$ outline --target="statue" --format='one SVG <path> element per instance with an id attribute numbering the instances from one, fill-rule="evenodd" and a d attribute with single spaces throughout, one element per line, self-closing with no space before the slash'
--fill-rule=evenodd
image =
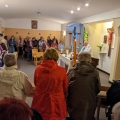
<path id="1" fill-rule="evenodd" d="M 104 35 L 104 39 L 103 43 L 105 43 L 106 45 L 107 41 L 107 35 Z"/>
<path id="2" fill-rule="evenodd" d="M 108 43 L 109 48 L 108 53 L 109 58 L 110 57 L 111 49 L 112 39 L 114 31 L 114 26 L 112 24 L 112 28 L 108 28 L 107 30 L 109 34 Z"/>

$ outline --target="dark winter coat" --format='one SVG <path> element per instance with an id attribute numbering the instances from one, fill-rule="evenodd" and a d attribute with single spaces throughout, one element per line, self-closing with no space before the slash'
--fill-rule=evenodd
<path id="1" fill-rule="evenodd" d="M 99 74 L 93 66 L 89 63 L 85 62 L 80 62 L 82 63 L 77 63 L 75 67 L 71 68 L 68 73 L 69 82 L 68 95 L 67 101 L 68 107 L 68 111 L 70 115 L 70 117 L 76 120 L 92 120 L 94 119 L 94 115 L 96 107 L 97 99 L 97 95 L 100 91 L 100 85 Z"/>

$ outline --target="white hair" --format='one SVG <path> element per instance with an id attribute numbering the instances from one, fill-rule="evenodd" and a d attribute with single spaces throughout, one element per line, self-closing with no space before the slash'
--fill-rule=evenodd
<path id="1" fill-rule="evenodd" d="M 120 120 L 120 102 L 117 102 L 119 103 L 115 104 L 112 110 L 112 112 L 114 116 L 116 119 L 116 120 Z"/>
<path id="2" fill-rule="evenodd" d="M 91 62 L 91 55 L 87 52 L 81 52 L 80 54 L 79 52 L 78 58 L 79 62 L 85 61 L 86 62 Z"/>

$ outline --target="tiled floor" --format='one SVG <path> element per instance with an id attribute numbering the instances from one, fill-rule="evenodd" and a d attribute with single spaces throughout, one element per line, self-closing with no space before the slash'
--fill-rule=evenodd
<path id="1" fill-rule="evenodd" d="M 18 68 L 22 71 L 26 73 L 32 82 L 33 82 L 33 78 L 35 67 L 32 61 L 30 62 L 29 63 L 26 59 L 20 58 L 18 60 Z M 100 77 L 101 85 L 106 86 L 110 86 L 109 81 L 109 75 L 106 74 L 100 71 L 99 72 Z M 100 120 L 107 120 L 105 116 L 105 109 L 101 109 L 100 112 Z M 33 98 L 27 98 L 27 102 L 30 106 L 31 105 L 32 99 Z"/>

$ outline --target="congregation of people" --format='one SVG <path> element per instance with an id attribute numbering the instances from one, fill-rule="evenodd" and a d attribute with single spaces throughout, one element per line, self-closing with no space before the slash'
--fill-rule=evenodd
<path id="1" fill-rule="evenodd" d="M 44 52 L 46 49 L 51 47 L 56 49 L 60 51 L 62 50 L 63 52 L 65 48 L 64 45 L 63 41 L 60 41 L 58 44 L 58 41 L 56 37 L 54 36 L 52 40 L 49 35 L 47 38 L 47 40 L 43 40 L 45 39 L 41 36 L 39 40 L 36 39 L 36 37 L 33 37 L 31 40 L 31 38 L 27 36 L 27 37 L 23 39 L 20 35 L 18 39 L 17 39 L 13 36 L 12 35 L 10 39 L 9 40 L 7 36 L 4 36 L 4 38 L 3 38 L 3 34 L 0 34 L 0 67 L 2 67 L 4 63 L 3 64 L 3 60 L 4 54 L 9 52 L 10 53 L 18 52 L 19 57 L 20 56 L 24 56 L 22 57 L 27 58 L 28 61 L 32 60 L 32 49 L 36 48 L 37 50 L 38 48 L 38 52 Z"/>
<path id="2" fill-rule="evenodd" d="M 78 63 L 73 66 L 67 73 L 65 68 L 58 65 L 57 60 L 58 62 L 59 56 L 57 50 L 54 48 L 49 48 L 45 50 L 43 56 L 43 60 L 36 68 L 34 74 L 34 82 L 35 88 L 33 85 L 27 75 L 23 72 L 16 69 L 17 59 L 13 53 L 6 53 L 3 60 L 5 65 L 0 68 L 0 120 L 65 120 L 63 119 L 70 120 L 95 120 L 95 112 L 97 105 L 97 95 L 100 91 L 101 82 L 100 82 L 99 73 L 94 66 L 91 65 L 91 55 L 87 52 L 80 52 L 78 55 Z M 118 103 L 111 111 L 114 117 L 114 120 L 120 120 L 120 104 Z M 26 102 L 26 97 L 30 95 L 34 91 L 34 93 L 31 107 L 28 106 Z"/>

